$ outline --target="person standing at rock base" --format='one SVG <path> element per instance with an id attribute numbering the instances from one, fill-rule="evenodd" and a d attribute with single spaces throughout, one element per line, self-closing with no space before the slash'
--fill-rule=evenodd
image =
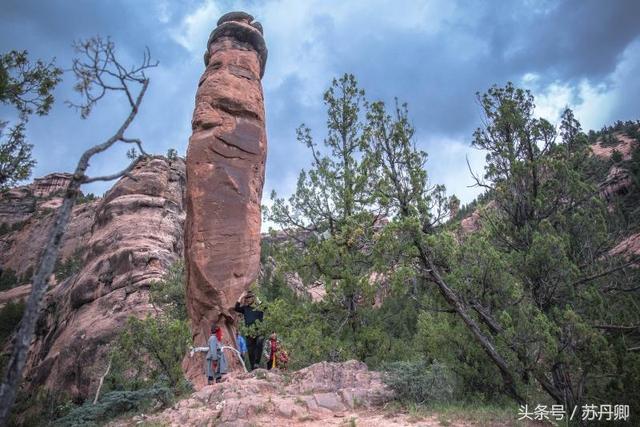
<path id="1" fill-rule="evenodd" d="M 228 369 L 227 362 L 222 347 L 222 329 L 214 324 L 211 328 L 211 336 L 209 337 L 208 344 L 209 349 L 206 356 L 206 367 L 205 371 L 207 376 L 207 384 L 212 385 L 215 379 L 215 383 L 222 381 L 222 376 L 227 373 Z"/>
<path id="2" fill-rule="evenodd" d="M 288 362 L 288 354 L 284 348 L 280 340 L 278 340 L 275 330 L 270 336 L 265 347 L 265 356 L 267 359 L 267 369 L 270 370 L 274 368 L 285 370 Z"/>
<path id="3" fill-rule="evenodd" d="M 239 331 L 238 331 L 236 335 L 236 338 L 237 348 L 240 353 L 240 355 L 244 362 L 248 352 L 247 346 L 245 338 L 241 335 Z"/>
<path id="4" fill-rule="evenodd" d="M 247 291 L 242 293 L 235 305 L 234 310 L 237 312 L 242 314 L 244 318 L 245 326 L 250 327 L 258 321 L 262 322 L 264 314 L 263 312 L 255 307 L 257 300 L 252 291 Z M 264 342 L 264 337 L 248 334 L 246 338 L 250 369 L 253 370 L 259 366 Z"/>

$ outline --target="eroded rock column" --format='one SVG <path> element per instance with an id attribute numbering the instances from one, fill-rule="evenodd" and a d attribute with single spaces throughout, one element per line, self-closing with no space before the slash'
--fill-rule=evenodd
<path id="1" fill-rule="evenodd" d="M 211 324 L 215 322 L 225 326 L 225 341 L 233 344 L 234 319 L 233 306 L 237 298 L 257 279 L 259 268 L 261 216 L 260 206 L 263 186 L 267 143 L 266 139 L 263 94 L 261 83 L 267 56 L 261 25 L 245 12 L 232 12 L 221 17 L 209 38 L 204 58 L 206 68 L 199 82 L 187 156 L 187 217 L 185 229 L 185 247 L 187 278 L 187 303 L 195 346 L 206 345 Z M 202 369 L 204 355 L 200 354 L 185 361 L 186 374 L 196 386 L 202 385 L 204 378 Z M 233 363 L 230 353 L 227 358 Z"/>

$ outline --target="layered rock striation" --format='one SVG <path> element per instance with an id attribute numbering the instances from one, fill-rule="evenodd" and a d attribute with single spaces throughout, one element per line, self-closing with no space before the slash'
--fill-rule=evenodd
<path id="1" fill-rule="evenodd" d="M 212 323 L 217 323 L 224 327 L 226 340 L 232 344 L 235 318 L 232 308 L 238 296 L 258 278 L 260 257 L 261 201 L 264 178 L 267 142 L 261 78 L 264 72 L 267 54 L 260 24 L 253 21 L 253 17 L 243 12 L 233 12 L 222 16 L 209 38 L 204 57 L 206 68 L 199 82 L 186 161 L 187 175 L 185 246 L 187 281 L 187 304 L 195 345 L 206 345 Z M 198 387 L 202 381 L 202 357 L 184 360 L 188 376 Z"/>
<path id="2" fill-rule="evenodd" d="M 52 390 L 63 390 L 79 401 L 95 392 L 97 384 L 106 367 L 109 345 L 122 329 L 129 316 L 143 317 L 156 311 L 149 301 L 149 288 L 164 275 L 168 267 L 183 256 L 185 165 L 183 159 L 169 160 L 162 157 L 152 157 L 143 161 L 127 176 L 118 181 L 103 198 L 76 206 L 66 231 L 60 260 L 65 262 L 74 257 L 77 268 L 49 289 L 43 302 L 43 311 L 29 355 L 24 384 L 29 390 L 44 386 Z M 21 192 L 35 207 L 28 218 L 18 212 L 8 216 L 22 216 L 22 227 L 4 236 L 9 249 L 1 255 L 2 265 L 14 267 L 18 272 L 34 265 L 50 230 L 59 195 L 40 198 L 28 187 Z M 29 284 L 4 292 L 0 297 L 0 303 L 20 298 L 28 293 Z"/>
<path id="3" fill-rule="evenodd" d="M 27 284 L 46 243 L 55 218 L 55 212 L 62 204 L 63 194 L 70 179 L 70 174 L 54 173 L 41 178 L 36 178 L 32 184 L 14 188 L 0 194 L 0 227 L 5 231 L 0 234 L 0 268 L 5 271 L 10 269 Z M 64 234 L 60 252 L 60 259 L 67 259 L 80 250 L 89 238 L 98 203 L 96 200 L 78 204 L 73 209 L 70 221 Z"/>

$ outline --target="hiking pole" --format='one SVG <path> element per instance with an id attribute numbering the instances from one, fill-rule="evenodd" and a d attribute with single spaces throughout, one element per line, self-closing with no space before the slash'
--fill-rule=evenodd
<path id="1" fill-rule="evenodd" d="M 236 349 L 232 347 L 228 346 L 221 346 L 221 349 L 228 349 L 233 351 L 237 356 L 244 369 L 245 373 L 248 372 L 248 371 L 245 364 L 240 352 Z M 194 353 L 199 352 L 207 352 L 209 351 L 209 347 L 191 347 L 190 352 L 190 357 L 193 357 Z"/>
<path id="2" fill-rule="evenodd" d="M 233 351 L 237 356 L 242 365 L 245 372 L 245 373 L 248 372 L 248 371 L 245 364 L 240 352 L 236 349 L 232 347 L 228 346 L 223 346 L 220 348 L 225 349 L 229 349 Z"/>

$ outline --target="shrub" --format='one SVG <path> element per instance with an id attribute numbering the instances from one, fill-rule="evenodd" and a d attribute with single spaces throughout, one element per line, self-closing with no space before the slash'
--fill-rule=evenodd
<path id="1" fill-rule="evenodd" d="M 8 290 L 18 285 L 18 278 L 13 270 L 9 268 L 0 271 L 0 291 Z"/>
<path id="2" fill-rule="evenodd" d="M 156 305 L 160 306 L 165 314 L 172 319 L 183 320 L 187 319 L 185 287 L 184 262 L 180 259 L 171 266 L 161 281 L 156 282 L 151 285 L 150 290 L 151 302 Z"/>
<path id="3" fill-rule="evenodd" d="M 78 248 L 73 254 L 65 260 L 59 259 L 56 263 L 55 268 L 55 272 L 56 280 L 61 281 L 72 276 L 78 272 L 83 266 L 83 248 Z"/>
<path id="4" fill-rule="evenodd" d="M 4 346 L 5 342 L 10 335 L 21 320 L 24 310 L 25 305 L 23 301 L 10 301 L 0 309 L 0 347 Z"/>
<path id="5" fill-rule="evenodd" d="M 95 405 L 89 400 L 83 405 L 74 409 L 65 416 L 57 420 L 54 425 L 59 426 L 78 426 L 95 425 L 121 415 L 126 412 L 135 411 L 159 404 L 163 407 L 169 405 L 172 399 L 172 395 L 171 390 L 165 387 L 156 387 L 147 389 L 132 391 L 112 391 L 103 395 L 99 402 Z"/>
<path id="6" fill-rule="evenodd" d="M 20 279 L 20 283 L 22 284 L 26 284 L 31 283 L 34 273 L 34 266 L 32 265 L 27 268 L 23 274 Z"/>
<path id="7" fill-rule="evenodd" d="M 404 402 L 412 402 L 421 404 L 428 403 L 437 403 L 449 401 L 455 396 L 457 387 L 455 378 L 452 372 L 444 365 L 436 361 L 430 364 L 425 359 L 421 359 L 416 361 L 400 361 L 389 364 L 383 377 L 384 382 L 393 390 L 396 392 L 397 399 Z"/>
<path id="8" fill-rule="evenodd" d="M 70 398 L 67 393 L 58 391 L 52 391 L 40 386 L 36 390 L 27 392 L 23 391 L 19 392 L 10 419 L 9 417 L 8 426 L 41 426 L 50 425 L 53 421 L 66 415 L 74 406 Z"/>
<path id="9" fill-rule="evenodd" d="M 94 193 L 89 193 L 85 195 L 83 194 L 79 195 L 77 199 L 76 200 L 75 204 L 78 205 L 86 203 L 91 202 L 97 199 L 97 198 Z"/>
<path id="10" fill-rule="evenodd" d="M 169 387 L 178 393 L 186 391 L 188 387 L 182 371 L 181 364 L 183 357 L 187 353 L 191 339 L 191 334 L 186 321 L 182 320 L 169 319 L 164 317 L 148 317 L 142 320 L 134 317 L 130 317 L 125 328 L 119 335 L 111 352 L 112 368 L 105 384 L 111 389 L 123 390 L 139 390 L 159 384 Z"/>
<path id="11" fill-rule="evenodd" d="M 177 150 L 173 148 L 169 148 L 167 151 L 166 157 L 171 161 L 174 161 L 178 159 L 178 154 Z"/>
<path id="12" fill-rule="evenodd" d="M 611 161 L 615 164 L 619 163 L 623 160 L 623 156 L 622 153 L 615 149 L 612 152 L 611 157 Z"/>

